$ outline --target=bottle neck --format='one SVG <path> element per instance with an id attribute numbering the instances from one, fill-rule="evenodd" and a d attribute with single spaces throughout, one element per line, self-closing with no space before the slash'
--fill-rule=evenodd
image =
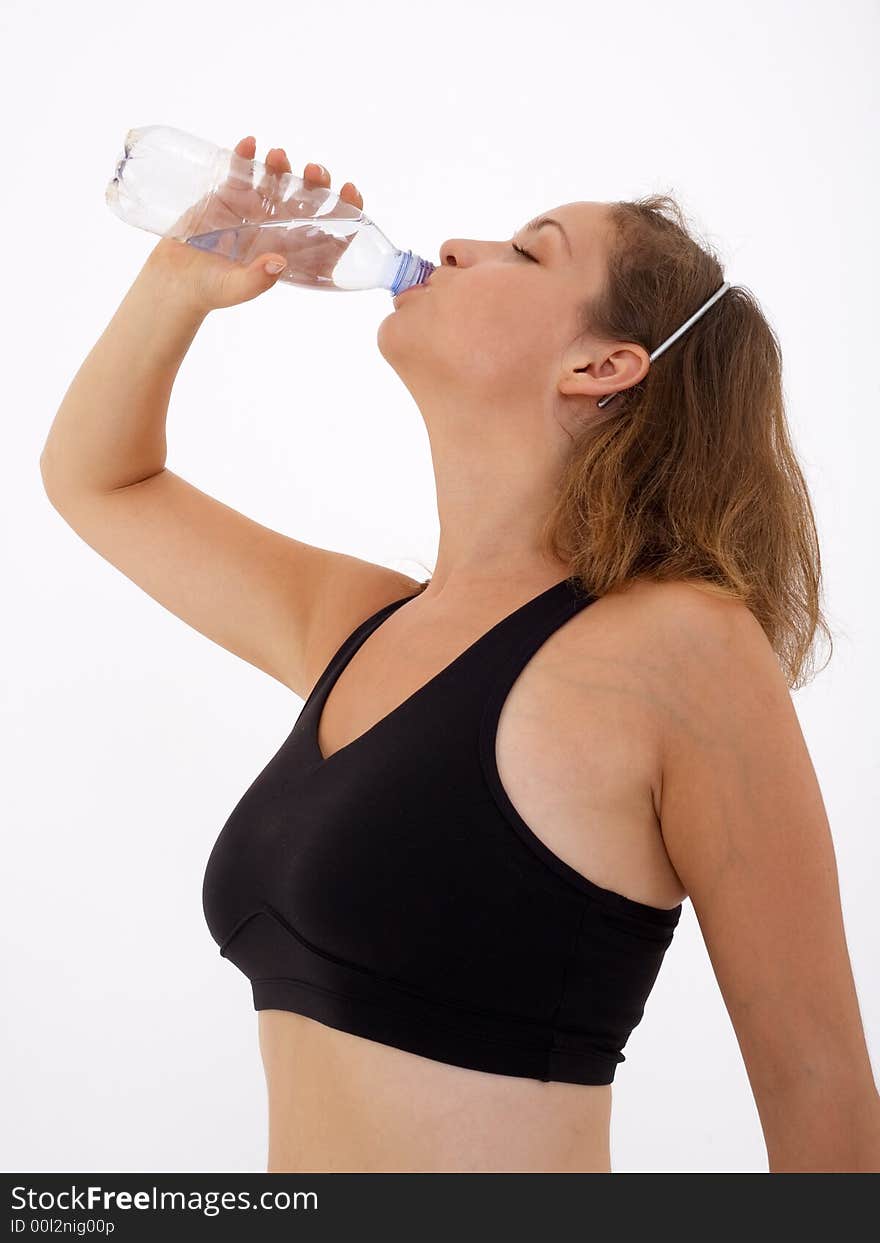
<path id="1" fill-rule="evenodd" d="M 398 267 L 390 288 L 391 295 L 395 295 L 414 285 L 425 283 L 435 269 L 435 265 L 410 251 L 405 251 L 401 253 Z"/>

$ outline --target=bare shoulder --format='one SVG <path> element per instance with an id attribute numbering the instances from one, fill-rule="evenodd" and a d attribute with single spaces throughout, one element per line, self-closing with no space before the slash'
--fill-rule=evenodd
<path id="1" fill-rule="evenodd" d="M 668 631 L 670 638 L 679 633 L 703 634 L 707 642 L 712 643 L 720 630 L 730 627 L 753 627 L 764 634 L 755 617 L 743 602 L 721 594 L 692 580 L 659 581 L 637 580 L 604 599 L 624 601 L 636 616 L 641 614 L 653 623 L 671 627 Z"/>
<path id="2" fill-rule="evenodd" d="M 778 663 L 765 633 L 751 610 L 741 601 L 718 594 L 690 581 L 653 582 L 640 580 L 602 598 L 596 604 L 618 623 L 625 623 L 627 637 L 640 645 L 650 644 L 655 654 L 650 666 L 677 686 L 685 669 L 690 680 L 702 673 L 711 676 L 717 672 L 717 661 L 734 655 L 741 656 L 746 648 L 768 668 L 768 661 L 778 669 Z"/>
<path id="3" fill-rule="evenodd" d="M 759 621 L 744 602 L 709 591 L 688 581 L 639 585 L 638 608 L 634 609 L 634 623 L 643 641 L 652 645 L 654 653 L 652 664 L 653 682 L 661 702 L 666 737 L 681 741 L 701 735 L 720 739 L 729 735 L 730 728 L 772 704 L 791 706 L 790 694 L 776 655 Z"/>
<path id="4" fill-rule="evenodd" d="M 776 657 L 760 624 L 745 603 L 707 591 L 698 585 L 684 581 L 658 582 L 638 580 L 600 598 L 580 615 L 580 633 L 572 638 L 585 661 L 612 659 L 621 676 L 638 686 L 666 731 L 687 720 L 691 704 L 705 700 L 706 685 L 718 677 L 720 669 L 729 674 L 745 672 L 740 662 L 782 680 Z"/>
<path id="5" fill-rule="evenodd" d="M 325 583 L 316 604 L 310 628 L 306 661 L 307 685 L 304 691 L 292 688 L 305 697 L 345 639 L 369 617 L 391 603 L 418 594 L 422 588 L 422 582 L 405 574 L 355 556 L 345 556 L 344 571 L 330 577 Z"/>
<path id="6" fill-rule="evenodd" d="M 649 758 L 654 801 L 659 817 L 665 773 L 675 761 L 686 768 L 692 757 L 687 748 L 702 744 L 712 750 L 721 745 L 733 717 L 741 721 L 762 711 L 769 698 L 791 704 L 777 659 L 760 624 L 745 604 L 685 581 L 661 582 L 638 580 L 602 597 L 581 613 L 565 654 L 575 681 L 583 681 L 586 693 L 592 695 L 597 676 L 613 683 L 615 694 L 635 708 L 627 729 L 637 729 L 642 748 Z"/>

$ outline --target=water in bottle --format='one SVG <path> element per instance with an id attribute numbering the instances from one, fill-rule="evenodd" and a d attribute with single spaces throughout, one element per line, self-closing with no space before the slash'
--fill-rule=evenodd
<path id="1" fill-rule="evenodd" d="M 365 213 L 327 188 L 310 185 L 292 173 L 274 174 L 261 163 L 167 125 L 130 129 L 105 196 L 108 206 L 125 222 L 158 235 L 173 238 L 247 265 L 260 253 L 279 253 L 288 261 L 278 280 L 314 289 L 341 291 L 381 288 L 396 294 L 427 281 L 436 265 L 409 251 L 396 248 Z"/>

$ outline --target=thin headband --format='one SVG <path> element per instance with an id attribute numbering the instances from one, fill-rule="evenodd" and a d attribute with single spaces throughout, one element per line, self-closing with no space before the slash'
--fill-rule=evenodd
<path id="1" fill-rule="evenodd" d="M 693 315 L 651 353 L 650 358 L 651 363 L 673 343 L 707 311 L 725 292 L 730 286 L 729 282 L 725 282 Z M 602 408 L 622 392 L 627 390 L 621 390 L 606 395 L 597 402 L 597 407 Z"/>

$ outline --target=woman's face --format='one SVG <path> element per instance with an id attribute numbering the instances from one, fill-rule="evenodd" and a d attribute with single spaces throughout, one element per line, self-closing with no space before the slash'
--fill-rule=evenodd
<path id="1" fill-rule="evenodd" d="M 611 227 L 605 204 L 594 202 L 577 202 L 554 208 L 536 218 L 537 228 L 519 227 L 511 239 L 496 241 L 451 238 L 440 249 L 441 262 L 426 286 L 397 298 L 394 312 L 381 322 L 378 338 L 379 350 L 395 369 L 425 412 L 442 406 L 478 412 L 485 405 L 508 413 L 558 401 L 560 381 L 568 367 L 590 364 L 578 323 L 581 305 L 602 290 Z M 514 244 L 533 257 L 516 252 Z"/>

